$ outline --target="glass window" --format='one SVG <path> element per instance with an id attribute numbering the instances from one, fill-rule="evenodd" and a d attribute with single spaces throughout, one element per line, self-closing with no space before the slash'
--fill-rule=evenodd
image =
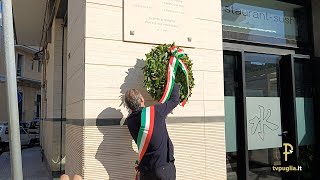
<path id="1" fill-rule="evenodd" d="M 20 54 L 18 54 L 17 59 L 17 76 L 22 76 L 23 60 L 24 56 Z"/>
<path id="2" fill-rule="evenodd" d="M 222 20 L 223 24 L 224 38 L 231 39 L 236 39 L 246 41 L 282 45 L 288 45 L 296 47 L 298 41 L 304 41 L 308 40 L 306 30 L 307 24 L 305 8 L 299 5 L 287 3 L 275 0 L 261 0 L 257 1 L 247 0 L 222 0 Z"/>
<path id="3" fill-rule="evenodd" d="M 0 84 L 2 82 L 6 82 L 6 77 L 1 75 L 0 76 Z"/>
<path id="4" fill-rule="evenodd" d="M 313 85 L 312 80 L 313 82 L 312 71 L 312 64 L 308 63 L 308 60 L 302 59 L 295 59 L 294 65 L 295 81 L 296 103 L 297 130 L 299 149 L 299 164 L 305 169 L 302 173 L 302 179 L 312 179 L 312 173 L 315 161 L 314 156 L 315 158 L 315 135 L 314 122 L 313 89 Z"/>
<path id="5" fill-rule="evenodd" d="M 40 118 L 41 108 L 41 95 L 37 95 L 36 102 L 36 109 L 34 110 L 36 110 L 35 114 L 35 118 Z"/>
<path id="6" fill-rule="evenodd" d="M 245 65 L 246 71 L 245 69 L 246 81 L 246 97 L 279 97 L 279 80 L 278 82 L 279 61 L 281 58 L 281 56 L 264 54 L 250 53 L 245 53 Z"/>
<path id="7" fill-rule="evenodd" d="M 236 125 L 236 105 L 235 90 L 236 86 L 235 73 L 236 62 L 237 56 L 233 55 L 224 55 L 224 87 L 225 119 L 225 127 L 226 147 L 226 151 L 227 177 L 229 180 L 237 179 L 237 146 Z"/>
<path id="8" fill-rule="evenodd" d="M 312 82 L 313 80 L 311 70 L 312 72 L 312 64 L 310 64 L 304 60 L 295 59 L 294 67 L 295 79 L 296 104 L 297 127 L 298 133 L 298 142 L 300 146 L 306 145 L 310 145 L 314 144 L 315 139 L 314 134 L 314 118 L 313 99 L 312 86 L 313 86 Z"/>
<path id="9" fill-rule="evenodd" d="M 42 66 L 42 64 L 40 60 L 38 62 L 38 72 L 41 72 Z"/>
<path id="10" fill-rule="evenodd" d="M 35 69 L 34 68 L 34 61 L 32 61 L 31 64 L 31 70 Z"/>

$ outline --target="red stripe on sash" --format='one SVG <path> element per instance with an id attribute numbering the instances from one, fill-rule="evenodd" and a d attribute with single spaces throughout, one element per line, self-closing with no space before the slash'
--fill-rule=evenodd
<path id="1" fill-rule="evenodd" d="M 154 106 L 151 106 L 150 109 L 150 123 L 149 127 L 148 134 L 145 141 L 145 145 L 144 145 L 139 158 L 139 160 L 140 162 L 143 157 L 149 145 L 153 132 L 154 125 L 154 121 L 155 113 Z"/>

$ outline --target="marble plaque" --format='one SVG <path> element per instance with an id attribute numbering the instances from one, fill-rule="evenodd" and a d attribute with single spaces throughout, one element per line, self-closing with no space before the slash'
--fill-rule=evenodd
<path id="1" fill-rule="evenodd" d="M 192 47 L 192 28 L 193 21 L 192 12 L 192 5 L 195 2 L 188 0 L 124 0 L 124 41 L 139 42 L 155 44 L 170 43 L 174 42 L 180 46 Z"/>

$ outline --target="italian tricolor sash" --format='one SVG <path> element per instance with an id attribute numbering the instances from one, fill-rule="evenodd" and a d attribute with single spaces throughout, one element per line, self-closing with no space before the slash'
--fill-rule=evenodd
<path id="1" fill-rule="evenodd" d="M 170 49 L 172 55 L 169 62 L 167 76 L 167 82 L 164 93 L 161 99 L 160 98 L 160 103 L 163 103 L 169 100 L 170 97 L 174 86 L 176 73 L 178 68 L 179 67 L 180 67 L 185 75 L 187 83 L 188 91 L 188 93 L 186 97 L 183 101 L 181 105 L 183 106 L 185 105 L 190 93 L 189 90 L 189 86 L 188 69 L 184 62 L 180 59 L 185 56 L 185 54 L 182 49 L 172 46 Z"/>
<path id="2" fill-rule="evenodd" d="M 151 139 L 153 133 L 154 123 L 155 114 L 155 110 L 154 106 L 150 106 L 152 107 L 147 107 L 143 108 L 141 115 L 141 123 L 137 140 L 138 152 L 139 157 L 138 158 L 137 164 L 139 164 L 143 157 L 147 149 Z M 139 179 L 138 174 L 138 169 L 136 168 L 137 173 L 135 179 L 137 180 Z"/>

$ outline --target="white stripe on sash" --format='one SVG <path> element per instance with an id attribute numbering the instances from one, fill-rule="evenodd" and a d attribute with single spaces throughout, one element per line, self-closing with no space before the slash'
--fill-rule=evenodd
<path id="1" fill-rule="evenodd" d="M 147 137 L 149 131 L 150 121 L 150 107 L 147 107 L 146 110 L 146 117 L 145 128 L 141 139 L 139 151 L 139 158 L 140 156 L 140 155 L 144 145 L 145 145 L 145 141 Z"/>

